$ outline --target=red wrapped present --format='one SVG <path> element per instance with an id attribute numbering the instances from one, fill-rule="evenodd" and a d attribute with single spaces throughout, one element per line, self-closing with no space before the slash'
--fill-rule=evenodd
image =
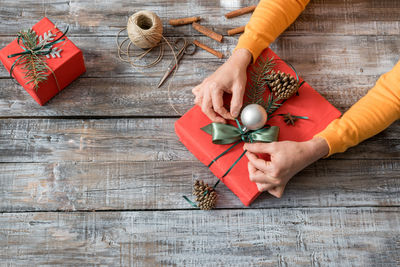
<path id="1" fill-rule="evenodd" d="M 295 125 L 286 124 L 282 116 L 275 116 L 268 120 L 268 124 L 274 126 L 279 126 L 280 130 L 279 135 L 279 141 L 287 140 L 298 141 L 304 141 L 312 139 L 314 135 L 321 131 L 333 120 L 340 117 L 341 113 L 309 85 L 303 82 L 298 91 L 298 95 L 294 96 L 289 99 L 274 113 L 283 114 L 289 113 L 295 115 L 308 117 L 308 119 L 301 119 L 296 121 Z M 210 119 L 202 112 L 200 107 L 195 106 L 180 118 L 175 124 L 175 130 L 180 140 L 201 162 L 207 166 L 218 156 L 229 148 L 231 144 L 221 145 L 212 143 L 212 136 L 205 132 L 201 128 L 211 123 Z M 237 195 L 244 205 L 249 206 L 260 193 L 257 188 L 256 184 L 250 181 L 248 170 L 248 161 L 247 157 L 242 157 L 226 176 L 222 177 L 243 152 L 243 141 L 231 150 L 212 164 L 210 169 L 231 191 Z M 265 59 L 273 57 L 275 62 L 280 62 L 273 69 L 277 71 L 279 70 L 285 73 L 293 73 L 293 69 L 281 60 L 272 50 L 268 48 L 259 56 Z M 265 90 L 264 99 L 267 99 L 270 93 L 269 90 Z M 268 161 L 268 155 L 263 156 Z M 234 121 L 229 123 L 236 126 Z"/>
<path id="2" fill-rule="evenodd" d="M 39 83 L 30 82 L 29 84 L 30 79 L 26 77 L 27 67 L 23 62 L 17 62 L 20 55 L 10 57 L 10 55 L 20 54 L 25 51 L 26 44 L 20 39 L 18 44 L 18 39 L 14 40 L 0 51 L 0 59 L 9 73 L 12 69 L 12 75 L 38 103 L 43 105 L 69 84 L 86 71 L 82 52 L 59 30 L 55 26 L 49 19 L 45 17 L 31 28 L 38 37 L 36 41 L 40 46 L 38 49 L 42 51 L 37 54 L 39 60 L 47 65 L 44 70 L 44 67 L 40 70 L 43 77 L 36 79 Z M 52 40 L 56 41 L 57 39 L 61 39 L 52 45 L 45 47 L 43 45 L 51 43 Z M 48 50 L 48 55 L 43 52 Z"/>

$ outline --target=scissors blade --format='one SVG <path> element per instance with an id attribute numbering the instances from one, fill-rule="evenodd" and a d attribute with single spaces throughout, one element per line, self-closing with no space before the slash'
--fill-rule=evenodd
<path id="1" fill-rule="evenodd" d="M 161 79 L 157 87 L 158 88 L 162 86 L 162 85 L 168 77 L 169 77 L 176 67 L 175 63 L 173 66 L 168 67 L 167 71 L 165 73 Z"/>
<path id="2" fill-rule="evenodd" d="M 158 89 L 160 87 L 171 74 L 175 69 L 182 58 L 184 54 L 186 54 L 187 41 L 184 38 L 184 42 L 183 46 L 179 49 L 179 51 L 176 56 L 176 58 L 172 60 L 167 70 L 164 75 L 161 79 L 158 85 Z"/>

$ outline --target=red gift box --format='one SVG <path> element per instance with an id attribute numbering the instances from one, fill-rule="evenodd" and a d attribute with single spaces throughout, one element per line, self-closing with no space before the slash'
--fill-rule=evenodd
<path id="1" fill-rule="evenodd" d="M 333 120 L 340 117 L 341 113 L 309 85 L 305 82 L 300 88 L 297 95 L 286 101 L 274 114 L 284 114 L 289 112 L 293 115 L 302 116 L 306 116 L 310 119 L 300 119 L 293 125 L 287 125 L 281 116 L 274 116 L 268 122 L 269 125 L 279 126 L 280 130 L 279 137 L 279 141 L 287 140 L 296 141 L 304 141 L 312 139 L 314 135 L 321 131 Z M 200 107 L 195 106 L 180 118 L 175 124 L 175 130 L 180 140 L 205 166 L 232 145 L 220 145 L 212 143 L 212 136 L 200 129 L 212 122 L 202 111 Z M 244 205 L 249 206 L 260 193 L 255 183 L 251 182 L 249 178 L 247 157 L 243 157 L 224 178 L 221 178 L 243 152 L 243 142 L 242 142 L 212 164 L 210 169 L 231 191 L 237 195 Z M 264 50 L 260 57 L 269 58 L 273 57 L 278 64 L 273 69 L 287 73 L 293 73 L 293 70 L 276 55 L 270 48 Z M 266 100 L 269 94 L 269 90 L 267 90 L 264 96 Z M 268 154 L 263 157 L 268 160 Z M 230 122 L 235 127 L 236 123 Z"/>
<path id="2" fill-rule="evenodd" d="M 65 36 L 63 37 L 64 41 L 53 45 L 53 48 L 57 47 L 63 50 L 59 53 L 61 57 L 54 57 L 50 56 L 50 58 L 44 57 L 44 59 L 49 68 L 54 72 L 54 76 L 49 69 L 47 75 L 47 80 L 39 84 L 39 88 L 35 89 L 33 83 L 27 84 L 27 80 L 25 78 L 25 70 L 22 69 L 23 65 L 17 65 L 13 71 L 13 76 L 37 102 L 41 105 L 43 105 L 79 76 L 86 71 L 82 52 Z M 8 58 L 9 55 L 24 51 L 17 42 L 17 38 L 0 51 L 0 59 L 7 70 L 9 72 L 17 57 Z M 49 31 L 57 36 L 53 38 L 55 39 L 59 38 L 63 33 L 57 29 L 53 23 L 49 19 L 45 17 L 31 28 L 40 36 Z"/>

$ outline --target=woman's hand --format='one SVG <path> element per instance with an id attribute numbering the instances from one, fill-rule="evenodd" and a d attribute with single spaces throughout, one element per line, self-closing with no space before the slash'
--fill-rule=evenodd
<path id="1" fill-rule="evenodd" d="M 252 57 L 251 53 L 246 49 L 238 49 L 232 54 L 230 58 L 211 75 L 207 78 L 199 85 L 195 87 L 192 91 L 195 96 L 195 104 L 199 105 L 204 113 L 214 122 L 226 123 L 225 119 L 233 119 L 238 116 L 243 103 L 243 97 L 247 78 L 246 73 L 247 66 L 250 64 Z M 232 94 L 232 98 L 229 113 L 223 105 L 223 96 L 224 92 Z"/>
<path id="2" fill-rule="evenodd" d="M 291 178 L 300 171 L 312 163 L 325 156 L 329 153 L 329 147 L 325 139 L 317 137 L 305 142 L 286 141 L 269 143 L 246 143 L 243 148 L 249 151 L 246 154 L 249 160 L 248 167 L 250 180 L 256 183 L 260 192 L 267 191 L 276 197 L 280 198 L 282 195 L 286 185 Z M 266 161 L 257 157 L 256 153 L 264 153 L 269 154 L 271 159 L 270 161 Z"/>

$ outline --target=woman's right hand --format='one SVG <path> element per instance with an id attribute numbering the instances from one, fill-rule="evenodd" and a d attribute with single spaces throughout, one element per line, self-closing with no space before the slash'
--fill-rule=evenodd
<path id="1" fill-rule="evenodd" d="M 227 61 L 215 71 L 212 75 L 205 79 L 204 79 L 202 83 L 195 87 L 192 91 L 195 96 L 195 104 L 199 105 L 204 113 L 214 122 L 226 123 L 226 119 L 234 119 L 238 116 L 243 103 L 243 98 L 247 79 L 246 70 L 252 59 L 251 53 L 246 49 L 242 48 L 235 51 Z M 229 113 L 223 105 L 223 93 L 228 93 L 232 94 L 232 98 Z"/>
<path id="2" fill-rule="evenodd" d="M 293 176 L 306 167 L 329 153 L 329 145 L 325 139 L 318 137 L 314 137 L 313 139 L 304 142 L 286 141 L 267 143 L 246 143 L 243 148 L 243 149 L 247 150 L 246 155 L 249 160 L 248 167 L 250 180 L 256 183 L 260 192 L 267 191 L 271 194 L 279 198 L 281 197 L 287 183 Z M 257 154 L 270 154 L 270 161 L 266 161 L 258 157 Z"/>

